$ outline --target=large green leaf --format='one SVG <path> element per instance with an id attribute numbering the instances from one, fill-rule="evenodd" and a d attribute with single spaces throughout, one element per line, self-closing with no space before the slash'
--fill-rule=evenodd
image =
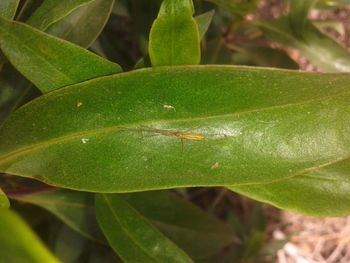
<path id="1" fill-rule="evenodd" d="M 301 53 L 313 63 L 320 71 L 329 72 L 350 72 L 350 53 L 329 37 L 320 32 L 310 21 L 305 21 L 303 29 L 300 33 L 301 35 L 295 35 L 294 31 L 291 25 L 289 17 L 283 17 L 278 20 L 270 22 L 255 22 L 264 33 L 268 37 L 275 41 L 282 43 L 284 45 L 298 49 Z"/>
<path id="2" fill-rule="evenodd" d="M 262 193 L 267 186 L 286 180 L 294 181 L 294 188 L 286 187 L 285 194 L 299 191 L 298 181 L 305 180 L 316 173 L 312 178 L 316 183 L 309 185 L 308 194 L 318 195 L 323 192 L 328 192 L 330 197 L 306 201 L 300 195 L 294 195 L 283 203 L 283 207 L 318 214 L 346 214 L 350 212 L 350 205 L 348 192 L 349 176 L 343 164 L 349 164 L 350 146 L 350 121 L 349 86 L 350 74 L 326 74 L 226 66 L 184 66 L 146 69 L 96 79 L 49 93 L 29 103 L 12 114 L 0 131 L 0 171 L 37 179 L 53 185 L 81 190 L 103 192 L 124 192 L 192 186 L 251 186 L 246 188 L 243 194 L 253 193 L 254 187 L 261 187 Z M 261 195 L 254 195 L 256 199 L 270 200 Z M 334 191 L 341 180 L 342 187 Z M 322 208 L 311 205 L 322 203 Z"/>
<path id="3" fill-rule="evenodd" d="M 93 239 L 99 239 L 100 236 L 96 224 L 93 205 L 93 197 L 91 194 L 79 192 L 63 190 L 53 191 L 41 192 L 30 194 L 12 196 L 14 199 L 39 206 L 47 210 L 55 215 L 68 225 L 70 227 L 84 236 Z"/>
<path id="4" fill-rule="evenodd" d="M 139 213 L 126 202 L 116 195 L 108 195 L 102 194 L 97 196 L 96 201 L 96 216 L 101 228 L 106 236 L 111 246 L 125 262 L 179 262 L 183 263 L 192 261 L 186 254 L 151 224 Z"/>
<path id="5" fill-rule="evenodd" d="M 234 237 L 232 231 L 225 225 L 210 214 L 203 211 L 191 203 L 186 201 L 169 191 L 149 191 L 145 192 L 119 195 L 120 197 L 129 203 L 129 204 L 158 228 L 168 237 L 177 244 L 194 259 L 206 258 L 222 251 L 223 249 L 234 241 Z"/>
<path id="6" fill-rule="evenodd" d="M 9 208 L 10 204 L 9 205 L 9 201 L 7 197 L 4 192 L 3 192 L 1 188 L 0 189 L 0 209 L 7 208 Z"/>
<path id="7" fill-rule="evenodd" d="M 196 22 L 192 15 L 193 13 L 193 5 L 192 0 L 180 0 L 176 1 L 170 0 L 164 0 L 162 4 L 157 18 L 153 24 L 150 32 L 149 49 L 150 58 L 153 66 L 170 65 L 199 64 L 200 60 L 200 39 L 198 27 Z"/>
<path id="8" fill-rule="evenodd" d="M 115 73 L 121 70 L 119 66 L 100 57 L 82 48 L 57 38 L 55 38 L 21 23 L 0 19 L 0 47 L 9 60 L 19 71 L 39 88 L 42 92 L 46 92 L 68 85 L 73 84 L 96 77 Z"/>
<path id="9" fill-rule="evenodd" d="M 19 2 L 19 0 L 1 0 L 0 3 L 0 16 L 3 17 L 10 19 L 13 19 L 15 15 Z"/>
<path id="10" fill-rule="evenodd" d="M 1 246 L 0 251 L 0 262 L 7 262 L 20 263 L 24 262 L 31 263 L 40 263 L 44 262 L 49 263 L 59 262 L 47 249 L 38 238 L 21 218 L 13 212 L 9 210 L 5 209 L 0 209 L 0 224 L 1 228 L 0 235 L 0 242 Z"/>
<path id="11" fill-rule="evenodd" d="M 75 10 L 70 14 L 61 20 L 54 24 L 49 27 L 46 32 L 52 35 L 57 36 L 64 39 L 79 45 L 83 47 L 89 47 L 101 32 L 107 21 L 111 12 L 115 0 L 96 0 Z"/>
<path id="12" fill-rule="evenodd" d="M 28 24 L 41 30 L 45 30 L 51 25 L 59 20 L 63 18 L 79 7 L 85 5 L 95 0 L 63 0 L 59 1 L 55 0 L 45 0 L 41 6 L 35 11 L 27 21 Z"/>

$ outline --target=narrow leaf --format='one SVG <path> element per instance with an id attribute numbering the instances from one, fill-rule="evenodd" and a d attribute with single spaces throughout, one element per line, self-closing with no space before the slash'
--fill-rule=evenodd
<path id="1" fill-rule="evenodd" d="M 153 226 L 140 214 L 127 203 L 116 195 L 97 195 L 96 200 L 96 216 L 101 228 L 109 242 L 111 246 L 122 259 L 126 262 L 192 262 L 192 260 L 179 248 Z"/>
<path id="2" fill-rule="evenodd" d="M 115 73 L 121 70 L 119 66 L 104 59 L 84 49 L 62 40 L 50 36 L 21 23 L 0 19 L 0 47 L 11 63 L 27 78 L 43 92 L 47 92 L 61 87 L 80 82 L 96 77 Z"/>
<path id="3" fill-rule="evenodd" d="M 200 39 L 198 27 L 196 21 L 192 16 L 193 12 L 193 5 L 192 0 L 180 0 L 176 1 L 170 0 L 164 0 L 162 4 L 157 18 L 153 23 L 150 34 L 149 49 L 150 58 L 153 66 L 170 65 L 199 64 L 200 60 Z"/>
<path id="4" fill-rule="evenodd" d="M 17 8 L 19 3 L 19 0 L 1 0 L 0 3 L 0 17 L 4 17 L 8 19 L 13 19 L 16 13 Z"/>
<path id="5" fill-rule="evenodd" d="M 41 6 L 35 11 L 27 21 L 28 24 L 41 30 L 45 30 L 52 24 L 63 18 L 73 11 L 77 8 L 95 0 L 63 0 L 59 1 L 55 0 L 45 0 Z"/>
<path id="6" fill-rule="evenodd" d="M 209 213 L 203 211 L 191 203 L 186 201 L 169 191 L 149 191 L 130 194 L 124 194 L 119 196 L 124 200 L 164 233 L 168 237 L 177 244 L 194 259 L 206 258 L 222 251 L 223 249 L 234 241 L 234 237 L 230 229 Z"/>
<path id="7" fill-rule="evenodd" d="M 1 228 L 0 235 L 0 242 L 1 246 L 0 261 L 3 262 L 10 262 L 19 263 L 23 262 L 34 263 L 40 263 L 45 262 L 50 263 L 59 262 L 47 249 L 29 227 L 18 215 L 11 211 L 4 209 L 0 209 L 0 224 Z"/>
<path id="8" fill-rule="evenodd" d="M 9 200 L 8 199 L 4 192 L 3 192 L 1 188 L 0 189 L 0 208 L 1 210 L 5 208 L 9 208 L 10 206 Z"/>
<path id="9" fill-rule="evenodd" d="M 78 8 L 68 15 L 59 21 L 49 27 L 46 32 L 50 34 L 64 39 L 79 45 L 83 47 L 89 47 L 101 32 L 107 21 L 111 12 L 112 8 L 114 4 L 114 0 L 94 0 L 94 1 Z"/>
<path id="10" fill-rule="evenodd" d="M 290 16 L 291 27 L 293 28 L 294 32 L 297 36 L 302 36 L 302 33 L 304 29 L 305 24 L 307 23 L 308 15 L 309 11 L 310 11 L 317 1 L 318 0 L 290 0 Z"/>
<path id="11" fill-rule="evenodd" d="M 84 236 L 92 239 L 96 239 L 100 238 L 100 235 L 95 219 L 93 204 L 93 197 L 87 193 L 63 190 L 59 190 L 55 191 L 51 191 L 22 195 L 16 195 L 11 198 L 24 202 L 39 206 L 47 210 L 56 216 L 64 222 L 71 228 Z"/>
<path id="12" fill-rule="evenodd" d="M 301 37 L 295 35 L 290 23 L 288 17 L 284 17 L 272 22 L 257 22 L 257 24 L 267 37 L 284 45 L 298 49 L 301 53 L 313 63 L 320 71 L 329 72 L 350 72 L 350 53 L 329 37 L 320 32 L 310 21 L 305 22 Z"/>
<path id="13" fill-rule="evenodd" d="M 306 210 L 310 204 L 322 202 L 324 208 L 316 207 L 318 213 L 346 214 L 350 212 L 350 202 L 344 202 L 344 196 L 349 190 L 345 187 L 339 187 L 335 193 L 332 183 L 341 182 L 345 185 L 348 180 L 348 169 L 341 169 L 342 161 L 347 164 L 350 153 L 350 93 L 349 86 L 350 74 L 326 74 L 227 66 L 182 66 L 140 70 L 96 79 L 49 93 L 29 103 L 12 114 L 0 130 L 0 171 L 8 173 L 37 179 L 56 186 L 96 192 L 127 192 L 193 186 L 234 186 L 250 184 L 264 185 L 287 179 L 294 181 L 308 171 L 326 171 L 314 177 L 319 183 L 310 184 L 308 192 L 316 194 L 321 191 L 332 193 L 335 198 L 310 199 L 309 203 L 300 198 L 298 204 L 300 211 Z M 286 188 L 286 194 L 301 189 L 296 185 Z M 285 208 L 294 208 L 293 203 L 285 203 Z M 328 178 L 328 184 L 324 185 L 324 178 Z M 333 166 L 340 169 L 333 173 Z M 293 195 L 296 199 L 302 195 Z"/>
<path id="14" fill-rule="evenodd" d="M 216 11 L 212 10 L 208 12 L 207 12 L 195 17 L 196 22 L 197 22 L 200 38 L 200 39 L 204 39 L 203 38 L 209 27 L 215 12 Z"/>

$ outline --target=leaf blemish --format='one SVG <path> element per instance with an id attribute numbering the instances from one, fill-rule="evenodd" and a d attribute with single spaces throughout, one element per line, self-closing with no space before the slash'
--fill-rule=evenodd
<path id="1" fill-rule="evenodd" d="M 163 107 L 165 109 L 176 111 L 175 107 L 171 105 L 164 104 Z"/>
<path id="2" fill-rule="evenodd" d="M 84 104 L 82 102 L 78 101 L 76 105 L 78 108 L 82 106 Z"/>
<path id="3" fill-rule="evenodd" d="M 82 144 L 84 144 L 88 143 L 89 139 L 87 138 L 82 138 L 81 141 Z"/>
<path id="4" fill-rule="evenodd" d="M 219 168 L 219 163 L 217 162 L 215 162 L 211 167 L 212 170 L 215 170 Z"/>

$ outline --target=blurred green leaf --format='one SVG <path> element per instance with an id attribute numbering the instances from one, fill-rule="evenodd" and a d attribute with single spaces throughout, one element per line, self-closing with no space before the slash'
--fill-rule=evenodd
<path id="1" fill-rule="evenodd" d="M 308 20 L 308 14 L 309 12 L 313 7 L 317 1 L 318 0 L 289 0 L 290 4 L 290 14 L 289 19 L 290 17 L 291 26 L 293 29 L 296 36 L 301 36 L 303 35 L 304 27 Z"/>
<path id="2" fill-rule="evenodd" d="M 349 74 L 326 74 L 227 66 L 175 66 L 144 69 L 96 79 L 48 93 L 14 112 L 7 120 L 0 130 L 0 172 L 38 179 L 52 185 L 85 191 L 102 192 L 128 192 L 191 186 L 228 186 L 243 194 L 290 209 L 317 215 L 344 215 L 350 213 L 350 202 L 348 178 L 350 149 L 349 96 Z M 278 186 L 286 182 L 291 182 L 286 188 Z"/>
<path id="3" fill-rule="evenodd" d="M 1 0 L 0 3 L 0 17 L 4 17 L 8 19 L 13 19 L 16 13 L 17 8 L 19 3 L 19 0 Z"/>
<path id="4" fill-rule="evenodd" d="M 0 19 L 0 47 L 11 63 L 26 77 L 43 92 L 47 92 L 56 89 L 100 76 L 116 73 L 121 71 L 119 65 L 109 62 L 94 54 L 68 42 L 50 36 L 21 23 Z"/>
<path id="5" fill-rule="evenodd" d="M 41 262 L 50 263 L 59 262 L 47 249 L 24 221 L 17 215 L 13 212 L 9 210 L 5 209 L 0 209 L 0 223 L 1 227 L 0 236 L 1 251 L 0 256 L 0 261 L 3 262 L 20 263 L 24 262 L 29 263 L 43 263 Z"/>
<path id="6" fill-rule="evenodd" d="M 73 263 L 80 262 L 79 258 L 83 253 L 84 248 L 87 242 L 85 238 L 73 231 L 65 225 L 62 225 L 61 229 L 59 229 L 58 236 L 56 237 L 53 252 L 60 261 L 66 263 Z"/>
<path id="7" fill-rule="evenodd" d="M 283 17 L 278 20 L 270 22 L 255 22 L 268 38 L 287 46 L 292 47 L 297 49 L 317 67 L 320 71 L 329 72 L 350 72 L 350 53 L 329 37 L 320 32 L 309 20 L 305 22 L 301 37 L 295 36 L 288 17 Z"/>
<path id="8" fill-rule="evenodd" d="M 243 15 L 256 10 L 259 2 L 261 0 L 203 0 L 209 2 L 210 2 L 224 9 L 229 11 L 234 14 Z"/>
<path id="9" fill-rule="evenodd" d="M 0 187 L 0 209 L 9 208 L 10 206 L 9 200 L 8 199 L 6 195 L 2 190 Z"/>
<path id="10" fill-rule="evenodd" d="M 96 0 L 83 6 L 78 8 L 68 15 L 59 21 L 49 27 L 46 32 L 50 34 L 64 39 L 79 45 L 83 47 L 89 47 L 101 32 L 107 21 L 111 12 L 112 8 L 114 4 L 114 0 Z"/>
<path id="11" fill-rule="evenodd" d="M 157 18 L 153 23 L 150 34 L 149 47 L 149 54 L 153 66 L 170 65 L 199 64 L 200 60 L 200 39 L 198 26 L 195 20 L 192 16 L 194 10 L 192 0 L 181 0 L 177 1 L 169 0 L 164 0 L 162 4 Z"/>
<path id="12" fill-rule="evenodd" d="M 299 65 L 294 61 L 283 51 L 274 49 L 267 47 L 251 47 L 243 48 L 234 46 L 236 47 L 230 47 L 237 52 L 232 54 L 232 64 L 243 65 L 258 66 L 267 67 L 271 67 L 291 69 L 298 69 Z"/>
<path id="13" fill-rule="evenodd" d="M 211 11 L 204 13 L 195 17 L 196 22 L 197 22 L 200 38 L 200 39 L 204 39 L 203 38 L 209 27 L 215 12 L 216 11 L 212 10 Z"/>
<path id="14" fill-rule="evenodd" d="M 232 62 L 232 53 L 225 45 L 224 41 L 221 37 L 210 40 L 206 44 L 205 49 L 202 53 L 202 64 L 231 64 Z"/>
<path id="15" fill-rule="evenodd" d="M 212 215 L 203 211 L 189 202 L 168 191 L 152 191 L 148 192 L 143 192 L 119 195 L 120 197 L 158 228 L 168 237 L 177 244 L 194 259 L 204 258 L 220 252 L 225 247 L 232 243 L 234 239 L 233 234 L 227 226 L 222 223 Z"/>
<path id="16" fill-rule="evenodd" d="M 27 21 L 28 24 L 41 30 L 45 30 L 51 25 L 59 20 L 63 18 L 79 7 L 87 4 L 95 0 L 59 0 L 61 1 L 53 0 L 45 0 L 35 11 L 30 17 Z"/>
<path id="17" fill-rule="evenodd" d="M 58 190 L 54 191 L 50 191 L 21 195 L 12 196 L 11 198 L 24 202 L 39 206 L 45 209 L 55 215 L 75 231 L 88 238 L 98 240 L 102 240 L 95 218 L 93 203 L 93 196 L 87 193 L 64 190 Z"/>
<path id="18" fill-rule="evenodd" d="M 154 227 L 151 223 L 127 203 L 117 195 L 108 195 L 102 194 L 96 196 L 96 216 L 101 228 L 105 235 L 111 246 L 122 259 L 126 262 L 192 262 L 192 260 L 179 248 Z"/>

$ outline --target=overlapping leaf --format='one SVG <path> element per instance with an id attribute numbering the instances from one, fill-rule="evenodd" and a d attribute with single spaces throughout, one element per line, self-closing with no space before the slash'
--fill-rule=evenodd
<path id="1" fill-rule="evenodd" d="M 126 202 L 116 195 L 108 195 L 102 194 L 97 196 L 96 201 L 96 215 L 101 228 L 106 236 L 111 246 L 125 262 L 193 262 L 185 253 L 153 226 L 140 214 Z"/>
<path id="2" fill-rule="evenodd" d="M 10 19 L 12 19 L 15 15 L 19 2 L 19 0 L 3 0 L 1 1 L 0 2 L 0 16 L 3 17 Z"/>
<path id="3" fill-rule="evenodd" d="M 294 34 L 296 29 L 292 27 L 289 17 L 283 17 L 275 21 L 267 22 L 255 22 L 267 37 L 284 45 L 298 49 L 301 53 L 313 63 L 320 71 L 329 72 L 350 72 L 350 53 L 329 37 L 322 33 L 309 21 L 305 21 L 303 24 L 303 29 L 298 31 L 299 35 Z"/>
<path id="4" fill-rule="evenodd" d="M 68 225 L 70 227 L 84 236 L 92 239 L 101 240 L 101 236 L 96 225 L 93 204 L 93 197 L 91 194 L 72 191 L 57 190 L 59 191 L 49 191 L 23 195 L 13 196 L 14 199 L 42 207 L 55 215 Z"/>
<path id="5" fill-rule="evenodd" d="M 9 21 L 4 19 L 0 19 L 0 47 L 11 63 L 25 76 L 29 79 L 43 92 L 47 92 L 61 87 L 79 82 L 96 77 L 120 72 L 120 67 L 116 64 L 108 61 L 84 49 L 62 40 L 48 35 L 32 28 L 24 24 Z"/>
<path id="6" fill-rule="evenodd" d="M 45 30 L 51 25 L 66 16 L 74 10 L 81 6 L 82 6 L 87 4 L 95 0 L 63 0 L 59 1 L 53 0 L 45 0 L 42 4 L 33 14 L 27 21 L 28 24 L 41 30 Z"/>

